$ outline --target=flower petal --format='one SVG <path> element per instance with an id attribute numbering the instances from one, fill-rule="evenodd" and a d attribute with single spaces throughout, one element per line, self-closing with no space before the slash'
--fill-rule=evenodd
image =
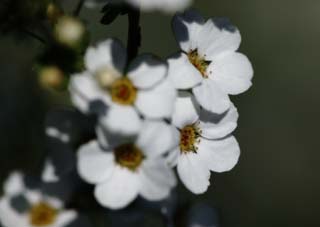
<path id="1" fill-rule="evenodd" d="M 183 53 L 178 53 L 168 59 L 169 68 L 168 75 L 169 79 L 171 80 L 173 84 L 176 89 L 188 89 L 192 88 L 197 85 L 200 84 L 203 79 L 203 78 L 201 74 L 190 62 L 187 55 Z"/>
<path id="2" fill-rule="evenodd" d="M 202 138 L 200 141 L 198 148 L 198 153 L 203 161 L 206 162 L 209 169 L 216 172 L 223 172 L 231 170 L 237 163 L 240 155 L 240 147 L 234 136 L 227 137 L 229 138 L 218 140 L 209 140 Z"/>
<path id="3" fill-rule="evenodd" d="M 191 153 L 184 154 L 180 154 L 178 161 L 177 168 L 179 176 L 184 185 L 192 192 L 196 194 L 201 194 L 205 192 L 210 184 L 209 177 L 210 179 L 210 172 L 208 168 L 205 164 L 200 158 L 198 154 L 190 152 Z"/>
<path id="4" fill-rule="evenodd" d="M 108 179 L 112 175 L 114 168 L 114 158 L 112 152 L 102 152 L 97 142 L 98 141 L 92 141 L 80 147 L 78 153 L 78 159 L 77 166 L 79 175 L 86 181 L 93 184 L 99 183 L 104 181 Z"/>
<path id="5" fill-rule="evenodd" d="M 4 196 L 1 200 L 0 198 L 0 224 L 4 227 L 9 227 L 13 226 L 18 227 L 28 227 L 28 216 L 24 214 L 20 214 L 12 208 L 9 198 L 5 197 Z"/>
<path id="6" fill-rule="evenodd" d="M 171 13 L 177 11 L 177 10 L 181 10 L 187 7 L 191 2 L 191 0 L 164 0 L 160 1 L 148 0 L 127 0 L 136 7 L 140 9 L 145 11 L 160 10 Z"/>
<path id="7" fill-rule="evenodd" d="M 240 53 L 228 53 L 215 58 L 214 62 L 208 68 L 210 80 L 211 79 L 216 82 L 225 93 L 235 95 L 242 93 L 250 88 L 251 84 L 252 86 L 251 80 L 253 76 L 253 70 L 252 66 L 250 62 L 246 56 Z"/>
<path id="8" fill-rule="evenodd" d="M 107 114 L 99 119 L 100 123 L 104 126 L 106 130 L 108 130 L 112 133 L 127 135 L 137 134 L 139 132 L 141 125 L 141 119 L 138 114 L 134 107 L 130 106 L 126 106 L 115 104 L 113 104 L 109 109 Z"/>
<path id="9" fill-rule="evenodd" d="M 150 157 L 159 156 L 163 154 L 179 144 L 179 134 L 177 130 L 173 126 L 168 124 L 163 121 L 156 121 L 146 120 L 142 126 L 141 131 L 136 142 L 139 147 L 146 155 Z"/>
<path id="10" fill-rule="evenodd" d="M 54 227 L 63 227 L 67 226 L 77 218 L 77 212 L 73 210 L 68 210 L 66 211 L 60 212 L 57 217 L 56 221 L 54 225 Z"/>
<path id="11" fill-rule="evenodd" d="M 137 197 L 140 186 L 138 175 L 134 172 L 120 166 L 116 166 L 112 176 L 105 182 L 96 186 L 94 194 L 97 200 L 101 205 L 111 209 L 120 209 L 126 207 L 130 203 Z"/>
<path id="12" fill-rule="evenodd" d="M 176 39 L 180 46 L 180 48 L 186 52 L 188 52 L 197 48 L 198 47 L 198 43 L 197 41 L 202 37 L 199 37 L 199 33 L 202 29 L 203 25 L 205 22 L 204 18 L 197 12 L 193 10 L 189 10 L 182 14 L 178 14 L 173 18 L 172 25 L 175 36 Z"/>
<path id="13" fill-rule="evenodd" d="M 178 146 L 176 147 L 170 151 L 166 157 L 166 161 L 169 166 L 173 168 L 174 167 L 177 165 L 179 156 L 180 156 L 180 147 Z"/>
<path id="14" fill-rule="evenodd" d="M 217 115 L 207 111 L 203 110 L 200 113 L 200 122 L 199 126 L 201 130 L 201 136 L 202 136 L 208 139 L 219 139 L 224 137 L 228 135 L 233 132 L 233 131 L 237 126 L 237 122 L 239 115 L 237 110 L 235 106 L 231 102 L 231 106 L 229 110 L 224 114 L 217 117 Z"/>
<path id="15" fill-rule="evenodd" d="M 174 106 L 174 102 L 176 98 L 176 91 L 168 79 L 166 79 L 155 87 L 149 90 L 140 90 L 137 95 L 137 99 L 135 104 L 137 108 L 145 117 L 150 118 L 170 118 L 173 111 Z"/>
<path id="16" fill-rule="evenodd" d="M 207 110 L 215 113 L 220 114 L 226 111 L 230 106 L 231 101 L 230 100 L 227 94 L 219 87 L 217 83 L 214 82 L 209 79 L 207 79 L 202 82 L 202 84 L 192 89 L 196 99 L 203 108 Z"/>
<path id="17" fill-rule="evenodd" d="M 132 81 L 135 86 L 135 87 L 144 89 L 152 87 L 158 83 L 162 80 L 163 80 L 167 73 L 168 67 L 165 62 L 162 61 L 154 56 L 148 54 L 144 54 L 137 57 L 130 65 L 128 72 L 128 76 Z"/>
<path id="18" fill-rule="evenodd" d="M 124 72 L 124 70 L 126 63 L 127 58 L 126 53 L 126 51 L 122 44 L 118 41 L 113 39 L 109 39 L 105 41 L 98 44 L 97 47 L 92 47 L 88 48 L 84 58 L 85 64 L 87 69 L 93 73 L 102 68 L 104 68 L 117 69 L 120 73 Z"/>
<path id="19" fill-rule="evenodd" d="M 181 129 L 186 126 L 189 125 L 193 124 L 199 119 L 199 115 L 200 107 L 192 95 L 188 92 L 180 92 L 178 97 L 176 100 L 173 114 L 172 119 L 172 124 Z"/>
<path id="20" fill-rule="evenodd" d="M 239 30 L 234 26 L 225 18 L 214 18 L 207 21 L 203 26 L 201 30 L 198 35 L 198 40 L 193 40 L 198 42 L 198 48 L 199 54 L 203 56 L 208 60 L 214 60 L 214 58 L 220 54 L 227 52 L 232 52 L 236 51 L 239 47 L 241 42 L 241 36 Z"/>
<path id="21" fill-rule="evenodd" d="M 25 186 L 23 177 L 24 177 L 22 173 L 17 171 L 11 173 L 10 174 L 4 184 L 4 193 L 9 196 L 13 196 L 21 193 L 25 190 Z"/>
<path id="22" fill-rule="evenodd" d="M 72 76 L 70 81 L 69 88 L 71 99 L 74 105 L 80 110 L 85 113 L 89 113 L 90 102 L 94 101 L 95 100 L 100 100 L 104 102 L 106 104 L 110 103 L 110 99 L 109 95 L 105 92 L 103 92 L 94 79 L 88 72 L 85 72 L 80 74 L 76 74 Z"/>
<path id="23" fill-rule="evenodd" d="M 171 189 L 177 184 L 175 176 L 173 172 L 170 168 L 165 162 L 165 161 L 159 158 L 155 160 L 147 160 L 143 162 L 141 169 L 140 175 L 140 179 L 142 187 L 140 188 L 140 192 L 141 196 L 148 200 L 153 201 L 161 200 L 169 196 Z"/>

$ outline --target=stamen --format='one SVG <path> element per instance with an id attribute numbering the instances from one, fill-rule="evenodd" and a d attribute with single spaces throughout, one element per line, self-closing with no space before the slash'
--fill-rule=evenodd
<path id="1" fill-rule="evenodd" d="M 54 223 L 57 217 L 58 212 L 57 211 L 57 210 L 48 204 L 43 202 L 40 202 L 40 203 L 33 206 L 30 211 L 30 223 L 34 226 L 38 226 L 40 227 L 50 225 Z"/>
<path id="2" fill-rule="evenodd" d="M 132 171 L 135 171 L 141 164 L 144 158 L 142 151 L 133 144 L 125 144 L 116 148 L 114 152 L 115 152 L 116 161 L 120 166 L 125 167 Z"/>
<path id="3" fill-rule="evenodd" d="M 198 148 L 197 145 L 198 144 L 200 143 L 200 135 L 201 131 L 196 123 L 192 125 L 189 125 L 184 127 L 180 132 L 180 149 L 181 153 L 185 153 L 192 152 L 197 153 Z"/>
<path id="4" fill-rule="evenodd" d="M 112 83 L 111 88 L 111 96 L 113 101 L 123 105 L 131 105 L 135 102 L 137 94 L 137 90 L 129 79 L 125 78 L 121 78 L 123 79 L 118 79 L 114 82 Z"/>
<path id="5" fill-rule="evenodd" d="M 200 72 L 203 77 L 204 78 L 208 78 L 207 69 L 211 62 L 212 61 L 209 61 L 205 60 L 205 57 L 200 56 L 198 52 L 198 49 L 194 49 L 189 51 L 188 56 L 190 63 L 192 63 Z"/>

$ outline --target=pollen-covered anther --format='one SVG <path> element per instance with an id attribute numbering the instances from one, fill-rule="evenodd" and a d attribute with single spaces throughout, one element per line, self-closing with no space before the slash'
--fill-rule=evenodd
<path id="1" fill-rule="evenodd" d="M 141 164 L 144 158 L 142 151 L 133 144 L 124 144 L 115 148 L 115 159 L 117 163 L 118 164 L 123 167 L 127 168 L 132 171 L 135 171 Z"/>
<path id="2" fill-rule="evenodd" d="M 114 81 L 111 86 L 111 96 L 113 101 L 120 104 L 125 105 L 131 105 L 135 102 L 137 94 L 137 90 L 129 79 L 125 78 L 121 78 Z"/>
<path id="3" fill-rule="evenodd" d="M 47 226 L 53 224 L 56 220 L 58 212 L 57 210 L 48 204 L 44 202 L 40 202 L 32 207 L 30 211 L 30 222 L 32 225 L 33 226 L 40 226 L 38 227 Z"/>
<path id="4" fill-rule="evenodd" d="M 205 57 L 200 56 L 198 52 L 198 49 L 193 49 L 195 50 L 190 50 L 187 55 L 188 55 L 188 58 L 191 64 L 195 66 L 200 72 L 203 77 L 204 78 L 208 78 L 208 76 L 207 69 L 211 62 L 206 60 Z"/>
<path id="5" fill-rule="evenodd" d="M 200 135 L 201 131 L 196 123 L 192 125 L 189 125 L 184 127 L 180 132 L 180 149 L 181 153 L 185 153 L 192 152 L 197 153 L 198 148 L 197 145 L 198 144 L 200 143 Z"/>

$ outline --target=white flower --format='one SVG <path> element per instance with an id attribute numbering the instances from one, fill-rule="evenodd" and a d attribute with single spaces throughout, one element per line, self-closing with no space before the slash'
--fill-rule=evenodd
<path id="1" fill-rule="evenodd" d="M 175 129 L 166 123 L 161 121 L 148 121 L 144 122 L 139 134 L 134 142 L 121 144 L 112 149 L 104 150 L 100 146 L 98 141 L 92 141 L 87 144 L 80 147 L 78 154 L 78 171 L 81 177 L 88 182 L 96 185 L 94 194 L 98 202 L 104 206 L 113 209 L 117 209 L 125 207 L 139 195 L 148 200 L 157 201 L 165 198 L 169 195 L 171 190 L 176 184 L 176 180 L 173 172 L 161 155 L 174 147 L 177 140 L 174 136 Z"/>
<path id="2" fill-rule="evenodd" d="M 138 132 L 141 126 L 141 121 L 140 114 L 147 118 L 170 118 L 172 113 L 174 101 L 176 97 L 176 92 L 169 80 L 166 78 L 167 72 L 167 65 L 151 55 L 142 55 L 136 58 L 129 66 L 128 70 L 125 70 L 126 62 L 126 51 L 120 43 L 114 40 L 110 39 L 99 44 L 96 48 L 92 47 L 87 50 L 85 57 L 85 63 L 87 71 L 72 77 L 70 87 L 73 102 L 81 111 L 88 112 L 93 101 L 99 100 L 105 103 L 108 107 L 107 113 L 102 117 L 101 122 L 107 129 L 116 133 L 130 134 L 134 134 Z"/>
<path id="3" fill-rule="evenodd" d="M 22 174 L 18 172 L 13 172 L 4 185 L 4 196 L 0 200 L 0 222 L 3 227 L 63 227 L 68 225 L 77 218 L 77 213 L 72 210 L 64 210 L 62 201 L 56 198 L 47 196 L 36 190 L 29 190 L 24 183 Z M 12 205 L 16 203 L 21 203 L 19 211 Z"/>
<path id="4" fill-rule="evenodd" d="M 247 90 L 251 85 L 251 81 L 253 74 L 253 70 L 251 64 L 245 55 L 236 52 L 239 47 L 241 41 L 241 37 L 237 28 L 232 25 L 225 19 L 220 18 L 206 20 L 195 11 L 189 11 L 182 15 L 176 15 L 173 21 L 173 29 L 177 40 L 182 51 L 168 60 L 169 64 L 169 76 L 177 89 L 191 89 L 197 100 L 203 108 L 209 111 L 217 113 L 222 113 L 228 109 L 230 105 L 230 101 L 228 95 L 237 95 Z"/>
<path id="5" fill-rule="evenodd" d="M 175 111 L 173 115 L 172 124 L 176 126 L 180 135 L 180 144 L 174 148 L 168 157 L 169 163 L 173 166 L 177 165 L 178 174 L 184 185 L 191 191 L 196 194 L 204 193 L 207 189 L 209 185 L 210 171 L 220 172 L 229 171 L 234 167 L 238 160 L 240 153 L 239 145 L 234 137 L 229 135 L 237 126 L 238 113 L 236 109 L 233 105 L 221 120 L 217 121 L 217 115 L 208 112 L 204 110 L 200 110 L 199 106 L 190 93 L 180 93 L 180 97 L 177 99 Z"/>
<path id="6" fill-rule="evenodd" d="M 111 3 L 115 4 L 123 2 L 126 2 L 144 11 L 151 11 L 158 10 L 166 12 L 174 12 L 179 10 L 183 10 L 191 4 L 192 0 L 104 0 L 104 2 L 107 3 Z M 87 0 L 86 3 L 87 7 L 91 8 L 94 7 L 100 6 L 103 1 L 103 0 Z"/>

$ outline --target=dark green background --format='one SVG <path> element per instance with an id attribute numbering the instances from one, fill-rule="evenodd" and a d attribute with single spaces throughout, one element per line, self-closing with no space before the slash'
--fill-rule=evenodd
<path id="1" fill-rule="evenodd" d="M 319 173 L 320 169 L 320 141 L 319 137 L 320 95 L 320 0 L 196 0 L 195 7 L 207 17 L 216 16 L 229 17 L 233 23 L 239 27 L 243 39 L 240 51 L 246 54 L 252 62 L 255 71 L 253 86 L 248 92 L 232 99 L 240 111 L 239 127 L 235 133 L 240 143 L 242 152 L 239 164 L 230 173 L 212 174 L 212 184 L 209 191 L 204 196 L 195 196 L 183 189 L 178 192 L 198 201 L 206 201 L 220 208 L 223 227 L 283 227 L 318 226 L 320 191 Z M 10 169 L 19 167 L 28 170 L 35 170 L 39 163 L 43 148 L 42 131 L 43 116 L 49 99 L 56 100 L 52 94 L 45 94 L 36 87 L 31 72 L 32 59 L 42 46 L 30 40 L 20 42 L 8 37 L 0 37 L 0 139 L 0 176 L 4 177 Z M 179 50 L 171 31 L 170 16 L 158 14 L 143 14 L 142 19 L 143 40 L 141 52 L 151 52 L 165 57 Z M 119 19 L 111 26 L 106 27 L 97 24 L 101 16 L 97 11 L 83 10 L 81 16 L 87 23 L 92 33 L 93 42 L 112 36 L 126 40 L 126 18 Z M 69 1 L 71 5 L 75 2 Z"/>

